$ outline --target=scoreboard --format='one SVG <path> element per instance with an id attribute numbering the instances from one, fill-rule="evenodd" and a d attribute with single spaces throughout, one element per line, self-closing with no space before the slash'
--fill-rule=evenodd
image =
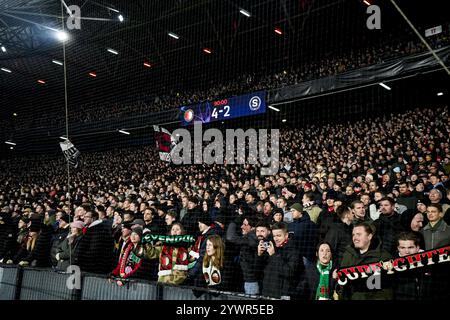
<path id="1" fill-rule="evenodd" d="M 180 120 L 182 125 L 188 125 L 192 124 L 196 121 L 200 121 L 203 123 L 208 123 L 216 121 L 223 121 L 231 119 L 265 113 L 266 111 L 265 91 L 260 91 L 227 99 L 223 99 L 210 102 L 210 101 L 188 106 L 182 106 L 180 109 Z"/>

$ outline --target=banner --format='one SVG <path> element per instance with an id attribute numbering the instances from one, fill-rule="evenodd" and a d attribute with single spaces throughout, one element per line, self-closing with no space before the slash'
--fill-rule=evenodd
<path id="1" fill-rule="evenodd" d="M 75 146 L 68 140 L 64 140 L 66 141 L 60 142 L 60 146 L 64 155 L 66 160 L 72 167 L 77 168 L 79 164 L 78 159 L 80 155 L 80 154 L 79 150 L 75 148 Z"/>
<path id="2" fill-rule="evenodd" d="M 195 240 L 194 236 L 190 235 L 161 235 L 147 234 L 143 236 L 142 240 L 142 244 L 160 242 L 163 244 L 171 245 L 175 245 L 188 246 L 193 243 L 195 242 Z"/>
<path id="3" fill-rule="evenodd" d="M 160 160 L 168 162 L 172 161 L 171 160 L 170 152 L 175 145 L 176 144 L 170 133 L 167 129 L 154 125 L 153 127 L 155 134 L 156 149 L 158 150 L 159 154 Z"/>
<path id="4" fill-rule="evenodd" d="M 385 261 L 376 262 L 363 265 L 354 266 L 341 269 L 337 272 L 339 285 L 346 285 L 349 280 L 354 280 L 362 278 L 366 278 L 371 275 L 380 274 L 382 270 L 387 271 L 388 275 L 393 274 L 395 272 L 403 272 L 409 270 L 446 262 L 450 262 L 450 255 L 449 257 L 450 246 L 440 248 L 427 251 L 418 252 L 418 253 Z"/>
<path id="5" fill-rule="evenodd" d="M 428 37 L 441 33 L 442 33 L 442 25 L 441 25 L 431 28 L 425 30 L 425 36 Z"/>

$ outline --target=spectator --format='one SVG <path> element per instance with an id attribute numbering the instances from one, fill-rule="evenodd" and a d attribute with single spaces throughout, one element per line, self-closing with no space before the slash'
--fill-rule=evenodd
<path id="1" fill-rule="evenodd" d="M 318 241 L 318 226 L 310 220 L 309 215 L 304 212 L 303 207 L 299 203 L 295 203 L 290 207 L 293 219 L 293 222 L 288 225 L 288 231 L 293 234 L 291 238 L 294 244 L 302 258 L 305 268 L 312 264 L 315 259 L 315 248 Z"/>
<path id="2" fill-rule="evenodd" d="M 103 224 L 102 220 L 100 220 L 97 212 L 93 210 L 88 210 L 84 216 L 84 222 L 87 229 L 80 241 L 78 254 L 75 258 L 75 264 L 79 265 L 82 271 L 87 272 L 107 274 L 111 271 L 114 259 L 113 251 L 114 247 L 114 242 L 109 229 Z"/>
<path id="3" fill-rule="evenodd" d="M 419 300 L 423 299 L 423 279 L 424 273 L 423 269 L 417 268 L 403 272 L 396 272 L 392 280 L 393 285 L 394 300 Z M 415 254 L 423 250 L 420 249 L 420 240 L 415 233 L 407 232 L 403 232 L 398 235 L 397 240 L 398 257 L 403 257 L 408 255 Z"/>
<path id="4" fill-rule="evenodd" d="M 443 221 L 443 217 L 442 206 L 439 204 L 430 204 L 427 208 L 427 216 L 429 223 L 423 228 L 423 232 L 425 243 L 425 249 L 429 250 L 446 246 L 450 244 L 450 227 Z"/>
<path id="5" fill-rule="evenodd" d="M 117 277 L 121 278 L 115 282 L 119 286 L 123 286 L 123 279 L 136 278 L 145 278 L 145 275 L 140 272 L 141 266 L 143 262 L 144 249 L 141 244 L 141 241 L 143 230 L 142 226 L 135 225 L 132 230 L 129 240 L 126 244 L 125 249 L 121 253 L 117 267 L 111 272 L 111 276 Z"/>
<path id="6" fill-rule="evenodd" d="M 303 207 L 305 211 L 309 216 L 311 221 L 315 223 L 317 223 L 321 210 L 318 205 L 315 204 L 314 199 L 315 198 L 313 193 L 311 192 L 305 192 L 302 199 Z"/>
<path id="7" fill-rule="evenodd" d="M 371 218 L 369 216 L 366 212 L 366 208 L 363 202 L 359 200 L 356 200 L 352 202 L 351 201 L 350 208 L 354 214 L 353 225 L 355 225 L 359 223 L 367 221 L 368 222 L 372 222 Z"/>
<path id="8" fill-rule="evenodd" d="M 206 241 L 206 250 L 205 255 L 203 259 L 203 275 L 207 286 L 218 288 L 222 281 L 223 268 L 224 252 L 224 244 L 221 237 L 217 235 L 209 235 Z"/>
<path id="9" fill-rule="evenodd" d="M 336 213 L 340 221 L 335 222 L 330 228 L 325 237 L 325 242 L 330 243 L 331 249 L 334 253 L 335 265 L 339 266 L 343 255 L 347 247 L 352 244 L 352 233 L 354 216 L 353 212 L 350 208 L 343 206 L 338 208 Z"/>
<path id="10" fill-rule="evenodd" d="M 188 274 L 188 280 L 190 284 L 201 287 L 204 282 L 202 275 L 202 270 L 203 260 L 206 250 L 206 240 L 208 237 L 217 233 L 217 229 L 214 224 L 210 219 L 209 215 L 205 215 L 200 213 L 196 218 L 198 222 L 198 227 L 200 234 L 197 239 L 192 249 L 189 253 L 190 259 Z"/>
<path id="11" fill-rule="evenodd" d="M 406 206 L 408 210 L 415 210 L 416 208 L 417 200 L 415 196 L 413 195 L 409 185 L 407 182 L 404 181 L 400 183 L 399 188 L 399 196 L 397 199 L 397 203 Z"/>
<path id="12" fill-rule="evenodd" d="M 380 205 L 380 210 L 381 214 L 378 220 L 374 222 L 377 232 L 378 237 L 381 241 L 381 248 L 393 254 L 396 252 L 396 237 L 401 231 L 405 231 L 401 223 L 401 217 L 395 210 L 395 203 L 393 199 L 389 197 L 385 197 L 379 201 Z"/>
<path id="13" fill-rule="evenodd" d="M 273 242 L 270 240 L 266 249 L 263 240 L 259 241 L 257 263 L 258 267 L 264 269 L 264 274 L 262 290 L 262 295 L 277 298 L 283 298 L 290 297 L 295 298 L 300 294 L 297 290 L 297 286 L 301 279 L 301 275 L 304 271 L 304 266 L 299 254 L 289 237 L 286 223 L 282 222 L 272 225 Z M 268 255 L 266 262 L 264 259 L 264 255 Z"/>
<path id="14" fill-rule="evenodd" d="M 341 264 L 341 268 L 388 260 L 392 257 L 390 253 L 382 249 L 380 242 L 374 235 L 376 230 L 374 226 L 366 222 L 361 223 L 361 224 L 354 226 L 352 234 L 352 245 L 347 247 L 343 255 Z M 390 282 L 383 279 L 386 277 L 381 276 L 381 289 L 369 289 L 366 284 L 366 279 L 359 279 L 351 281 L 344 286 L 342 294 L 342 298 L 348 300 L 392 300 L 393 296 Z"/>
<path id="15" fill-rule="evenodd" d="M 35 217 L 31 219 L 31 224 L 29 228 L 29 238 L 26 247 L 26 251 L 20 251 L 13 260 L 13 261 L 21 266 L 44 267 L 50 267 L 51 265 L 50 257 L 51 241 L 52 234 L 53 228 L 40 222 L 40 218 Z"/>
<path id="16" fill-rule="evenodd" d="M 427 212 L 428 224 L 424 227 L 423 232 L 425 243 L 425 250 L 430 250 L 450 245 L 450 227 L 443 220 L 442 206 L 439 204 L 430 204 L 427 208 Z M 447 264 L 433 265 L 425 280 L 424 278 L 425 283 L 424 296 L 433 300 L 442 300 L 447 301 L 450 297 L 449 289 L 450 283 L 449 268 Z"/>
<path id="17" fill-rule="evenodd" d="M 332 275 L 336 268 L 335 263 L 334 265 L 331 246 L 328 243 L 324 242 L 318 245 L 316 250 L 317 262 L 306 267 L 305 275 L 305 282 L 304 286 L 305 298 L 309 300 L 332 300 L 334 289 L 336 285 L 336 282 Z"/>
<path id="18" fill-rule="evenodd" d="M 58 247 L 55 256 L 55 258 L 57 261 L 56 269 L 60 271 L 66 271 L 68 267 L 72 264 L 72 257 L 76 257 L 79 253 L 78 254 L 79 243 L 81 238 L 83 234 L 82 231 L 84 227 L 84 223 L 80 221 L 75 221 L 70 224 L 70 233 L 61 243 Z"/>
<path id="19" fill-rule="evenodd" d="M 185 229 L 187 234 L 194 235 L 196 235 L 198 231 L 196 229 L 197 225 L 197 218 L 201 213 L 201 211 L 197 208 L 198 200 L 196 197 L 190 197 L 188 201 L 188 209 L 186 214 L 181 221 L 181 222 Z"/>
<path id="20" fill-rule="evenodd" d="M 181 245 L 157 244 L 153 245 L 149 244 L 144 245 L 145 259 L 159 259 L 159 263 L 158 282 L 163 283 L 177 284 L 178 285 L 183 283 L 187 277 L 188 265 L 189 262 L 188 257 L 188 250 L 186 245 L 179 244 Z M 185 231 L 183 226 L 180 222 L 176 222 L 171 225 L 170 235 L 175 236 L 184 235 Z"/>
<path id="21" fill-rule="evenodd" d="M 51 257 L 52 265 L 55 269 L 56 265 L 57 267 L 58 261 L 56 258 L 56 254 L 58 253 L 59 248 L 62 243 L 67 237 L 69 235 L 70 229 L 69 221 L 70 219 L 69 215 L 65 214 L 61 216 L 59 221 L 58 228 L 54 236 L 54 238 L 51 249 Z"/>
<path id="22" fill-rule="evenodd" d="M 226 237 L 227 241 L 231 242 L 239 248 L 239 263 L 242 270 L 244 283 L 244 290 L 245 294 L 254 295 L 259 295 L 259 285 L 255 267 L 256 251 L 258 244 L 255 230 L 257 222 L 256 218 L 252 216 L 249 216 L 244 219 L 240 228 L 242 235 L 238 235 L 236 221 L 233 221 L 228 225 Z"/>

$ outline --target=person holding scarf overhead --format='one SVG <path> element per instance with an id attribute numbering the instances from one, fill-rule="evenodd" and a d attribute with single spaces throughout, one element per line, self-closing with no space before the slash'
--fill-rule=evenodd
<path id="1" fill-rule="evenodd" d="M 167 283 L 179 285 L 183 283 L 187 277 L 189 260 L 188 248 L 182 243 L 177 244 L 172 242 L 171 244 L 158 242 L 154 245 L 149 243 L 144 245 L 144 253 L 145 259 L 151 260 L 152 259 L 159 259 L 158 283 Z M 186 234 L 182 224 L 178 222 L 172 224 L 170 232 L 170 236 L 180 236 Z"/>
<path id="2" fill-rule="evenodd" d="M 306 275 L 304 283 L 304 298 L 311 300 L 332 300 L 336 281 L 333 277 L 333 273 L 336 269 L 335 263 L 332 260 L 332 253 L 330 244 L 326 242 L 322 242 L 317 247 L 316 256 L 317 254 L 317 262 L 308 266 L 305 275 Z"/>

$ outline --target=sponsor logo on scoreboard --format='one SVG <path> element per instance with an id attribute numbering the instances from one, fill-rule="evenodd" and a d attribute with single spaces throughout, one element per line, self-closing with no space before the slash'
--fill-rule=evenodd
<path id="1" fill-rule="evenodd" d="M 259 109 L 261 105 L 261 98 L 258 96 L 254 96 L 250 99 L 249 104 L 249 106 L 252 111 L 255 111 Z"/>

